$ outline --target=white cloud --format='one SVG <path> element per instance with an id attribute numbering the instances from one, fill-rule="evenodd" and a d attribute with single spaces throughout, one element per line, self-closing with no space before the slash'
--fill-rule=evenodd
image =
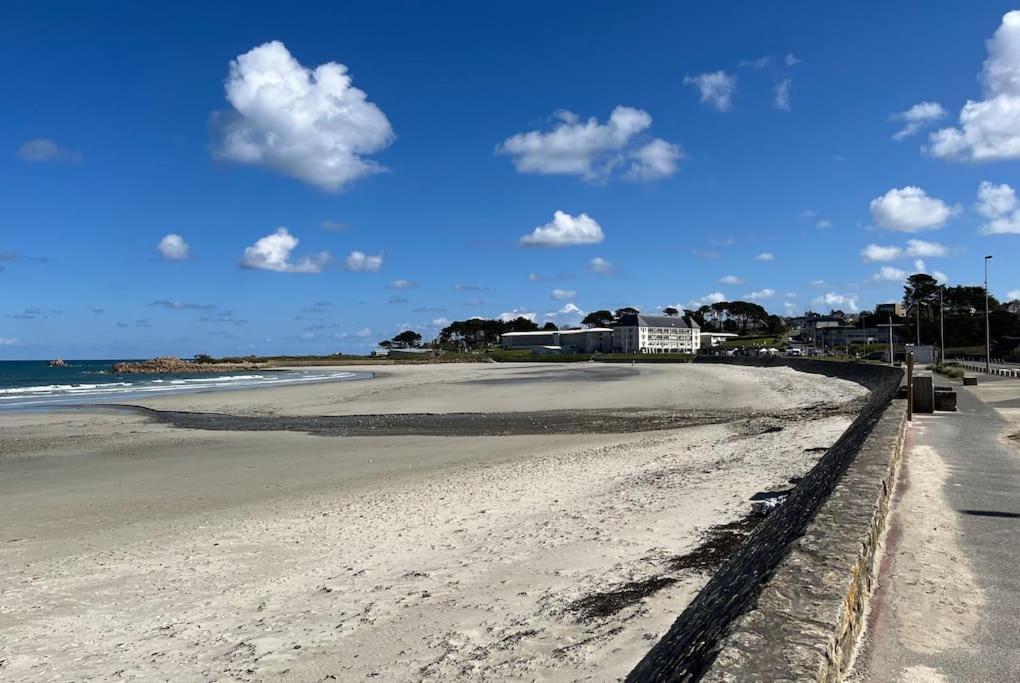
<path id="1" fill-rule="evenodd" d="M 706 73 L 695 76 L 686 75 L 683 81 L 684 85 L 693 85 L 700 91 L 700 102 L 709 104 L 720 112 L 726 112 L 731 108 L 732 98 L 736 88 L 736 78 L 721 70 L 716 72 Z"/>
<path id="2" fill-rule="evenodd" d="M 389 283 L 388 288 L 393 289 L 407 289 L 414 288 L 418 287 L 418 283 L 416 282 L 405 279 L 396 279 Z M 380 263 L 381 266 L 381 260 Z"/>
<path id="3" fill-rule="evenodd" d="M 940 284 L 947 284 L 949 280 L 948 276 L 943 272 L 935 270 L 928 270 L 925 262 L 921 259 L 914 260 L 914 266 L 915 272 L 928 274 L 935 278 Z"/>
<path id="4" fill-rule="evenodd" d="M 1018 202 L 1014 189 L 1009 184 L 994 185 L 986 180 L 979 185 L 977 211 L 988 218 L 996 218 L 1011 212 L 1017 208 Z"/>
<path id="5" fill-rule="evenodd" d="M 858 311 L 858 300 L 859 298 L 857 294 L 842 294 L 832 291 L 814 299 L 812 303 L 817 307 L 823 306 L 831 309 L 838 308 L 846 308 L 852 312 Z"/>
<path id="6" fill-rule="evenodd" d="M 556 288 L 551 291 L 550 296 L 553 300 L 567 300 L 576 298 L 577 294 L 575 290 L 568 290 Z"/>
<path id="7" fill-rule="evenodd" d="M 537 282 L 543 280 L 542 276 L 536 273 L 529 273 L 528 278 L 529 282 Z"/>
<path id="8" fill-rule="evenodd" d="M 661 139 L 657 138 L 640 148 L 634 151 L 631 155 L 632 162 L 626 175 L 628 179 L 637 181 L 661 179 L 673 175 L 677 170 L 678 161 L 684 157 L 680 147 Z"/>
<path id="9" fill-rule="evenodd" d="M 537 227 L 531 234 L 522 236 L 520 240 L 522 245 L 533 246 L 554 247 L 601 243 L 604 239 L 604 234 L 600 225 L 586 214 L 582 213 L 578 216 L 574 217 L 562 211 L 556 210 L 552 221 L 542 226 Z"/>
<path id="10" fill-rule="evenodd" d="M 790 111 L 790 106 L 792 79 L 786 78 L 776 84 L 774 88 L 774 104 L 777 109 L 784 111 Z"/>
<path id="11" fill-rule="evenodd" d="M 741 60 L 737 65 L 741 67 L 746 68 L 762 69 L 769 65 L 771 58 L 770 56 L 765 56 L 752 60 Z"/>
<path id="12" fill-rule="evenodd" d="M 584 311 L 572 303 L 567 303 L 560 309 L 543 314 L 543 319 L 550 322 L 554 322 L 558 327 L 574 326 L 579 325 L 585 315 Z"/>
<path id="13" fill-rule="evenodd" d="M 745 283 L 745 281 L 743 278 L 733 275 L 727 275 L 719 279 L 720 284 L 733 285 L 741 285 Z"/>
<path id="14" fill-rule="evenodd" d="M 339 221 L 329 219 L 325 219 L 320 222 L 321 227 L 325 230 L 335 232 L 339 232 L 347 230 L 349 227 L 346 223 Z"/>
<path id="15" fill-rule="evenodd" d="M 949 219 L 960 211 L 959 206 L 950 206 L 941 200 L 927 195 L 923 188 L 907 186 L 903 188 L 890 190 L 884 195 L 870 201 L 870 211 L 873 218 L 880 226 L 894 231 L 915 232 L 941 228 Z"/>
<path id="16" fill-rule="evenodd" d="M 291 260 L 291 253 L 300 242 L 284 227 L 279 227 L 275 233 L 261 238 L 253 245 L 245 248 L 241 266 L 248 268 L 294 273 L 319 273 L 332 257 L 325 251 L 302 257 L 295 262 Z"/>
<path id="17" fill-rule="evenodd" d="M 785 57 L 784 61 L 787 66 L 794 66 L 803 62 L 793 54 L 789 52 Z"/>
<path id="18" fill-rule="evenodd" d="M 968 100 L 960 111 L 958 127 L 945 128 L 931 134 L 927 150 L 930 155 L 947 159 L 969 161 L 989 161 L 1011 159 L 1020 159 L 1020 11 L 1010 11 L 1003 16 L 1001 25 L 986 45 L 988 56 L 984 63 L 981 77 L 985 99 L 978 101 Z"/>
<path id="19" fill-rule="evenodd" d="M 949 255 L 949 249 L 942 244 L 915 239 L 911 239 L 907 241 L 907 248 L 904 254 L 908 257 L 945 257 Z"/>
<path id="20" fill-rule="evenodd" d="M 891 261 L 903 258 L 930 257 L 944 257 L 949 255 L 949 249 L 942 244 L 915 239 L 907 240 L 906 248 L 891 245 L 885 246 L 874 244 L 869 244 L 861 251 L 862 259 L 866 262 L 874 262 Z"/>
<path id="21" fill-rule="evenodd" d="M 680 308 L 697 309 L 704 305 L 723 302 L 727 300 L 726 294 L 716 291 L 705 295 L 697 299 L 693 299 L 688 302 L 686 307 L 677 307 Z"/>
<path id="22" fill-rule="evenodd" d="M 164 236 L 157 245 L 157 250 L 164 259 L 174 261 L 187 259 L 191 249 L 181 235 L 175 233 L 171 233 Z"/>
<path id="23" fill-rule="evenodd" d="M 816 222 L 816 228 L 821 229 L 827 229 L 832 227 L 833 225 L 831 221 L 827 219 L 822 219 Z"/>
<path id="24" fill-rule="evenodd" d="M 672 175 L 682 154 L 679 147 L 660 139 L 656 139 L 639 148 L 632 147 L 637 137 L 651 126 L 652 118 L 646 111 L 624 106 L 617 106 L 603 125 L 594 116 L 582 122 L 577 115 L 567 111 L 557 112 L 558 123 L 548 132 L 535 130 L 514 135 L 497 146 L 497 153 L 511 156 L 516 169 L 523 173 L 578 175 L 589 181 L 604 180 L 629 157 L 632 161 L 626 176 L 632 180 L 650 180 Z"/>
<path id="25" fill-rule="evenodd" d="M 616 271 L 616 266 L 609 261 L 601 257 L 594 257 L 587 263 L 586 270 L 590 272 L 603 275 L 613 275 Z"/>
<path id="26" fill-rule="evenodd" d="M 1007 298 L 1010 300 L 1020 300 L 1020 289 L 1014 290 L 1007 293 Z"/>
<path id="27" fill-rule="evenodd" d="M 903 256 L 903 249 L 896 246 L 883 246 L 875 244 L 868 244 L 861 252 L 862 259 L 866 262 L 875 262 L 890 261 L 898 259 Z"/>
<path id="28" fill-rule="evenodd" d="M 513 309 L 513 310 L 501 313 L 497 318 L 502 321 L 507 322 L 514 320 L 519 317 L 525 318 L 533 322 L 536 320 L 537 316 L 535 312 L 529 311 L 522 309 Z"/>
<path id="29" fill-rule="evenodd" d="M 979 185 L 977 211 L 990 220 L 982 228 L 983 234 L 1020 234 L 1020 206 L 1013 188 L 1007 184 L 993 185 L 989 181 L 984 181 Z"/>
<path id="30" fill-rule="evenodd" d="M 19 345 L 18 339 L 14 338 L 0 338 L 0 346 L 14 346 Z"/>
<path id="31" fill-rule="evenodd" d="M 365 337 L 369 337 L 373 335 L 372 329 L 367 327 L 359 330 L 355 333 L 356 336 L 364 338 Z"/>
<path id="32" fill-rule="evenodd" d="M 770 252 L 764 252 L 757 254 L 754 258 L 754 260 L 766 262 L 770 262 L 775 260 L 775 255 Z"/>
<path id="33" fill-rule="evenodd" d="M 776 295 L 776 290 L 769 288 L 766 288 L 754 291 L 747 294 L 746 296 L 750 301 L 766 300 L 774 298 Z"/>
<path id="34" fill-rule="evenodd" d="M 350 271 L 361 272 L 376 272 L 380 270 L 383 263 L 383 259 L 382 255 L 370 255 L 358 250 L 352 250 L 344 261 L 344 268 Z"/>
<path id="35" fill-rule="evenodd" d="M 81 161 L 81 157 L 78 153 L 61 146 L 51 139 L 47 138 L 30 139 L 23 143 L 18 150 L 18 155 L 22 160 L 30 162 L 53 162 L 77 163 Z"/>
<path id="36" fill-rule="evenodd" d="M 889 120 L 894 121 L 902 121 L 905 125 L 893 135 L 893 139 L 898 141 L 915 134 L 923 127 L 946 116 L 946 112 L 940 104 L 936 102 L 924 101 L 913 106 L 907 110 L 890 115 Z"/>
<path id="37" fill-rule="evenodd" d="M 906 278 L 908 274 L 904 270 L 888 266 L 884 266 L 876 273 L 872 276 L 872 280 L 886 282 L 903 282 Z"/>
<path id="38" fill-rule="evenodd" d="M 278 40 L 257 47 L 233 60 L 225 86 L 226 97 L 234 110 L 221 117 L 222 139 L 217 155 L 235 162 L 265 166 L 328 191 L 338 191 L 360 177 L 384 170 L 377 163 L 363 157 L 386 148 L 395 137 L 386 115 L 367 98 L 365 92 L 352 86 L 352 80 L 343 64 L 328 62 L 312 70 L 301 65 Z"/>

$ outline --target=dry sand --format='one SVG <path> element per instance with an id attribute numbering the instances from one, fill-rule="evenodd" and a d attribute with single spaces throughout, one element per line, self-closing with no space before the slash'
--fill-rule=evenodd
<path id="1" fill-rule="evenodd" d="M 0 589 L 0 680 L 220 679 L 381 680 L 614 680 L 626 674 L 707 580 L 707 572 L 676 568 L 673 560 L 697 547 L 707 529 L 742 518 L 755 491 L 787 488 L 850 423 L 847 415 L 763 425 L 749 421 L 631 434 L 551 434 L 503 437 L 321 437 L 289 432 L 243 432 L 176 429 L 133 413 L 64 411 L 0 415 L 0 563 L 6 580 Z M 543 365 L 389 366 L 371 381 L 160 398 L 145 404 L 160 409 L 213 411 L 241 415 L 295 415 L 638 408 L 777 410 L 848 401 L 865 393 L 857 384 L 788 370 L 686 365 Z"/>

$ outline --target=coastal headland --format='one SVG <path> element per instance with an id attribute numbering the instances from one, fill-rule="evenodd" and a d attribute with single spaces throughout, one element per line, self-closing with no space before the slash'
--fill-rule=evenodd
<path id="1" fill-rule="evenodd" d="M 184 678 L 391 680 L 620 678 L 635 666 L 755 523 L 748 501 L 757 493 L 787 491 L 844 432 L 867 390 L 856 383 L 790 369 L 695 365 L 514 364 L 385 365 L 370 380 L 161 396 L 137 401 L 131 408 L 80 408 L 0 414 L 0 559 L 8 579 L 0 590 L 0 640 L 7 643 L 0 674 L 13 679 Z"/>

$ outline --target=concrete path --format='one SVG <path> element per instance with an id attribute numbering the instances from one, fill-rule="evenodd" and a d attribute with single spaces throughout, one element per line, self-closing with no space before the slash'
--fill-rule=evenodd
<path id="1" fill-rule="evenodd" d="M 908 431 L 902 466 L 868 626 L 851 680 L 863 681 L 1020 681 L 1020 441 L 1008 437 L 1015 434 L 1020 440 L 1020 381 L 981 375 L 979 387 L 959 387 L 959 412 L 917 416 Z M 936 384 L 948 384 L 946 379 L 937 378 Z"/>

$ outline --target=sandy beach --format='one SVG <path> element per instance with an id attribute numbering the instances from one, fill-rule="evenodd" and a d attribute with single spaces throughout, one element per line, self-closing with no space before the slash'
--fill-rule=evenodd
<path id="1" fill-rule="evenodd" d="M 752 494 L 787 489 L 851 423 L 850 407 L 866 393 L 858 384 L 790 370 L 707 365 L 537 364 L 384 366 L 371 380 L 161 397 L 137 403 L 158 413 L 84 409 L 0 414 L 0 560 L 6 579 L 0 591 L 0 680 L 172 679 L 177 680 L 452 680 L 615 680 L 627 674 L 709 577 L 713 561 L 706 549 L 722 528 L 745 520 Z M 173 412 L 204 418 L 203 429 L 173 418 Z M 253 419 L 273 428 L 253 429 Z"/>

